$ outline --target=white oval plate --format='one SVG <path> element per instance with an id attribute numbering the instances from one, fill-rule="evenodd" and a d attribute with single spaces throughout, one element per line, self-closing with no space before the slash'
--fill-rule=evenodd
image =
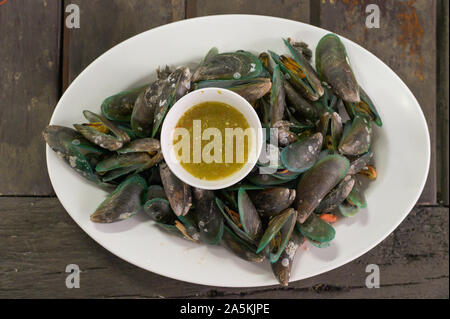
<path id="1" fill-rule="evenodd" d="M 377 107 L 383 122 L 383 128 L 376 127 L 374 148 L 376 164 L 379 176 L 370 186 L 367 192 L 368 209 L 336 225 L 336 237 L 329 248 L 321 249 L 313 247 L 297 254 L 290 281 L 304 279 L 331 270 L 357 258 L 378 244 L 396 228 L 412 209 L 422 191 L 428 172 L 430 157 L 429 135 L 425 119 L 418 103 L 408 88 L 394 72 L 380 60 L 362 47 L 341 37 L 346 47 L 358 81 L 371 97 Z M 298 22 L 272 17 L 244 15 L 225 15 L 205 17 L 181 21 L 156 28 L 138 35 L 118 45 L 98 58 L 77 77 L 61 98 L 51 119 L 51 124 L 67 126 L 84 121 L 81 113 L 84 108 L 98 113 L 103 99 L 120 91 L 147 83 L 153 78 L 156 67 L 165 65 L 176 66 L 197 63 L 213 45 L 222 52 L 244 49 L 257 53 L 268 49 L 281 53 L 288 53 L 280 38 L 287 37 L 304 41 L 314 50 L 320 38 L 328 32 L 322 29 Z M 47 146 L 47 162 L 50 178 L 56 193 L 63 206 L 79 226 L 102 246 L 119 257 L 139 267 L 171 278 L 199 284 L 229 287 L 250 287 L 277 284 L 267 263 L 251 264 L 236 257 L 223 248 L 198 245 L 168 235 L 160 231 L 142 214 L 123 222 L 112 224 L 97 224 L 90 222 L 89 216 L 105 197 L 106 193 L 83 179 L 61 160 Z"/>

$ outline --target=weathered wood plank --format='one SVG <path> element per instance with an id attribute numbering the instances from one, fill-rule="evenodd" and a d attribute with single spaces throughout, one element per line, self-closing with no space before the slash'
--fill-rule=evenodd
<path id="1" fill-rule="evenodd" d="M 70 3 L 78 4 L 80 11 L 81 24 L 79 29 L 72 29 L 68 32 L 69 40 L 69 51 L 67 56 L 69 69 L 67 72 L 68 80 L 65 82 L 69 83 L 88 65 L 100 55 L 112 47 L 130 37 L 152 28 L 185 18 L 185 11 L 184 0 L 129 0 L 125 1 L 121 0 L 97 0 L 85 1 L 77 0 L 73 1 L 65 0 L 66 5 Z"/>
<path id="2" fill-rule="evenodd" d="M 436 0 L 373 0 L 369 1 L 359 0 L 324 0 L 321 4 L 320 26 L 350 39 L 361 45 L 379 57 L 397 73 L 410 88 L 418 100 L 426 117 L 430 132 L 432 149 L 430 173 L 426 185 L 419 202 L 425 204 L 436 204 L 436 198 Z M 370 29 L 366 28 L 366 7 L 369 3 L 379 5 L 381 15 L 379 29 L 375 28 Z"/>
<path id="3" fill-rule="evenodd" d="M 19 0 L 6 2 L 0 6 L 0 150 L 0 195 L 50 195 L 53 191 L 45 167 L 45 144 L 41 136 L 41 132 L 47 124 L 58 99 L 59 81 L 59 43 L 60 21 L 60 2 L 42 0 L 34 1 Z"/>
<path id="4" fill-rule="evenodd" d="M 275 5 L 273 0 L 260 0 L 256 1 L 238 0 L 229 0 L 225 1 L 219 0 L 187 0 L 186 11 L 187 18 L 190 18 L 200 16 L 220 14 L 253 14 L 274 16 L 305 22 L 309 22 L 310 11 L 309 10 L 309 0 L 290 0 L 278 1 Z"/>
<path id="5" fill-rule="evenodd" d="M 189 284 L 159 276 L 131 265 L 114 256 L 90 239 L 73 221 L 55 198 L 0 198 L 0 298 L 42 297 L 87 298 L 129 297 L 144 298 L 177 297 L 221 297 L 278 298 L 362 298 L 381 297 L 412 298 L 425 297 L 448 298 L 448 208 L 417 207 L 396 231 L 382 243 L 368 253 L 354 261 L 340 268 L 319 276 L 291 284 L 287 290 L 277 287 L 242 289 L 227 289 Z M 65 285 L 65 266 L 72 263 L 79 265 L 82 271 L 80 285 L 81 289 L 67 289 Z M 366 266 L 373 263 L 380 265 L 381 289 L 365 289 Z"/>
<path id="6" fill-rule="evenodd" d="M 438 105 L 437 103 L 438 125 L 437 154 L 438 198 L 440 204 L 449 205 L 449 88 L 449 1 L 443 0 L 439 0 L 437 8 L 438 15 L 437 16 L 437 53 L 438 61 L 437 70 L 438 74 L 437 91 Z"/>

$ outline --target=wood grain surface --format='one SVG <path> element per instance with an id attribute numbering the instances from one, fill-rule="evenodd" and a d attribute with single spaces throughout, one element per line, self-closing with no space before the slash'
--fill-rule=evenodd
<path id="1" fill-rule="evenodd" d="M 449 205 L 449 119 L 449 32 L 449 1 L 443 0 L 439 0 L 437 6 L 438 15 L 437 18 L 437 91 L 437 107 L 436 111 L 437 115 L 437 140 L 436 144 L 437 164 L 437 175 L 438 203 L 442 205 Z"/>
<path id="2" fill-rule="evenodd" d="M 208 0 L 186 0 L 186 17 L 191 18 L 201 16 L 223 14 L 247 14 L 266 15 L 280 17 L 303 22 L 309 22 L 310 16 L 310 1 L 306 0 L 286 0 L 274 2 L 273 0 L 260 0 L 256 1 L 240 0 L 214 1 Z"/>
<path id="3" fill-rule="evenodd" d="M 234 289 L 203 286 L 181 282 L 148 272 L 119 259 L 97 244 L 77 226 L 65 211 L 56 198 L 0 198 L 0 251 L 2 255 L 0 263 L 0 297 L 79 298 L 83 297 L 94 298 L 172 298 L 225 297 L 274 298 L 364 298 L 378 297 L 413 298 L 425 297 L 448 298 L 449 265 L 448 260 L 448 208 L 416 207 L 395 232 L 374 249 L 349 264 L 319 276 L 290 284 L 287 289 L 277 286 L 258 288 Z M 65 269 L 68 264 L 78 264 L 81 271 L 80 289 L 67 289 L 65 285 Z M 367 264 L 377 264 L 380 268 L 381 288 L 369 289 L 365 287 L 366 269 Z M 307 254 L 308 250 L 300 252 Z"/>
<path id="4" fill-rule="evenodd" d="M 91 0 L 87 1 L 79 0 L 65 0 L 65 4 L 73 3 L 79 6 L 81 13 L 81 27 L 78 29 L 72 29 L 64 34 L 70 39 L 64 39 L 68 45 L 67 63 L 68 69 L 67 75 L 69 83 L 85 68 L 94 60 L 112 47 L 130 37 L 152 28 L 185 18 L 184 17 L 185 13 L 184 0 L 173 0 L 169 1 L 165 0 Z"/>
<path id="5" fill-rule="evenodd" d="M 0 298 L 242 298 L 449 298 L 448 258 L 448 0 L 257 0 L 169 0 L 10 0 L 0 6 L 0 195 Z M 287 288 L 273 287 L 239 289 L 228 289 L 190 284 L 170 279 L 140 269 L 116 257 L 97 244 L 75 224 L 54 196 L 46 171 L 44 145 L 40 133 L 48 121 L 60 94 L 83 69 L 104 52 L 127 38 L 154 27 L 185 18 L 227 13 L 244 13 L 277 16 L 313 24 L 343 35 L 367 48 L 397 72 L 417 97 L 427 119 L 431 134 L 433 158 L 429 178 L 419 204 L 398 229 L 375 248 L 353 262 L 325 274 L 292 284 Z M 64 28 L 64 8 L 71 3 L 77 4 L 81 11 L 81 29 Z M 370 263 L 379 264 L 381 272 L 381 289 L 367 289 L 365 285 L 365 267 Z M 80 289 L 67 289 L 65 285 L 65 266 L 74 263 L 82 269 Z M 381 8 L 381 29 L 365 29 L 366 6 L 373 3 Z"/>
<path id="6" fill-rule="evenodd" d="M 60 3 L 56 1 L 37 0 L 33 1 L 18 0 L 5 2 L 0 8 L 0 177 L 0 195 L 52 195 L 53 191 L 45 167 L 45 145 L 41 136 L 41 132 L 48 123 L 53 110 L 58 100 L 59 82 L 59 59 Z"/>

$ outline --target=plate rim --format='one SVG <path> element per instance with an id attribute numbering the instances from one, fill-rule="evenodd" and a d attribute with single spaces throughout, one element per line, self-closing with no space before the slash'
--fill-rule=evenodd
<path id="1" fill-rule="evenodd" d="M 297 23 L 302 27 L 310 28 L 336 34 L 342 39 L 355 45 L 383 64 L 389 71 L 391 75 L 397 80 L 413 101 L 418 112 L 426 135 L 426 140 L 427 144 L 424 148 L 426 151 L 426 173 L 423 178 L 415 198 L 396 223 L 393 223 L 388 232 L 373 243 L 353 256 L 351 259 L 323 267 L 317 272 L 310 276 L 290 281 L 290 283 L 311 278 L 341 267 L 355 260 L 374 248 L 387 238 L 405 219 L 413 209 L 421 195 L 429 175 L 431 156 L 431 146 L 430 135 L 427 121 L 419 102 L 409 88 L 399 76 L 383 61 L 367 49 L 355 42 L 341 35 L 320 27 L 294 20 L 272 16 L 249 14 L 219 14 L 185 19 L 169 23 L 144 31 L 129 38 L 117 44 L 106 51 L 87 65 L 71 83 L 60 98 L 54 110 L 50 119 L 49 124 L 53 124 L 55 114 L 59 108 L 61 108 L 66 95 L 72 85 L 76 85 L 91 66 L 98 63 L 115 49 L 126 45 L 130 42 L 138 39 L 149 33 L 154 33 L 177 24 L 188 24 L 203 20 L 211 20 L 219 18 L 250 18 L 269 19 L 276 23 L 276 21 L 285 21 Z M 198 282 L 184 278 L 176 274 L 166 274 L 153 270 L 146 266 L 137 264 L 133 261 L 123 256 L 112 248 L 108 248 L 107 245 L 101 242 L 88 230 L 82 227 L 74 217 L 70 214 L 68 209 L 60 198 L 60 191 L 53 187 L 59 201 L 66 211 L 66 212 L 87 235 L 106 250 L 125 261 L 139 268 L 149 271 L 158 275 L 193 284 L 205 286 L 209 286 L 229 288 L 247 288 L 266 287 L 276 285 L 271 283 L 255 285 L 235 285 L 219 284 L 207 281 Z M 48 145 L 46 145 L 46 157 L 47 171 L 51 182 L 53 186 L 54 182 L 52 177 L 49 159 L 49 155 L 52 151 Z"/>

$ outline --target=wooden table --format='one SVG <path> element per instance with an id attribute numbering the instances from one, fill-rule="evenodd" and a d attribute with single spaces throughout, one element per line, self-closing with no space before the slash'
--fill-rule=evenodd
<path id="1" fill-rule="evenodd" d="M 89 297 L 102 298 L 228 297 L 251 298 L 449 298 L 448 194 L 448 0 L 442 0 L 234 0 L 24 0 L 2 0 L 0 7 L 0 271 L 0 297 L 13 298 L 33 297 L 46 298 L 62 297 L 67 298 Z M 40 133 L 47 124 L 58 99 L 71 81 L 92 61 L 109 48 L 134 35 L 160 25 L 191 17 L 226 13 L 246 13 L 277 16 L 314 24 L 350 38 L 375 54 L 396 71 L 418 98 L 428 122 L 432 145 L 431 169 L 425 189 L 417 205 L 400 227 L 377 247 L 351 263 L 322 275 L 292 284 L 286 289 L 277 287 L 246 289 L 227 289 L 190 284 L 166 278 L 140 269 L 116 257 L 98 245 L 81 230 L 67 214 L 55 196 L 46 171 L 44 144 Z M 81 29 L 67 29 L 64 23 L 66 6 L 72 2 L 81 8 Z M 381 289 L 365 288 L 365 266 L 372 263 L 379 264 L 381 273 Z M 66 289 L 66 264 L 78 264 L 82 270 L 81 289 Z M 369 29 L 365 27 L 367 5 L 373 3 L 379 6 L 381 14 L 380 28 Z"/>

